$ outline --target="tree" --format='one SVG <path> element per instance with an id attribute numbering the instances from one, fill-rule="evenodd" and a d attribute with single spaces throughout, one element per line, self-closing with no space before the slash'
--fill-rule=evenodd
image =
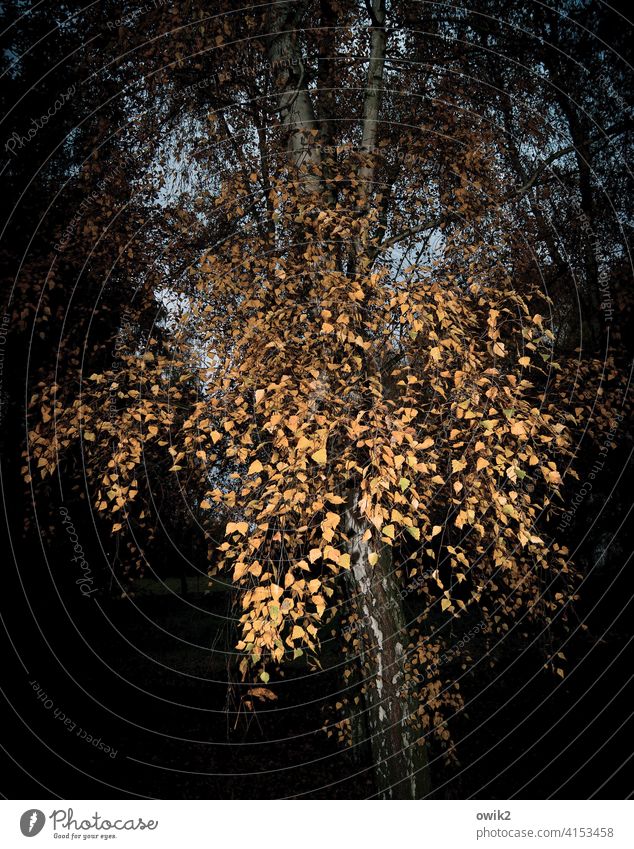
<path id="1" fill-rule="evenodd" d="M 213 568 L 232 578 L 240 614 L 240 665 L 247 701 L 269 698 L 275 668 L 306 656 L 316 666 L 327 628 L 338 634 L 345 661 L 345 690 L 330 726 L 348 743 L 371 746 L 378 796 L 416 799 L 430 793 L 429 738 L 451 753 L 448 721 L 462 704 L 452 665 L 469 661 L 464 635 L 475 634 L 482 654 L 515 629 L 564 625 L 579 577 L 551 529 L 564 476 L 573 474 L 578 434 L 607 432 L 623 398 L 620 389 L 604 395 L 603 383 L 618 378 L 613 364 L 554 351 L 559 326 L 535 271 L 535 251 L 520 229 L 525 221 L 549 249 L 548 225 L 533 192 L 556 159 L 549 147 L 529 173 L 510 133 L 514 118 L 503 96 L 496 108 L 511 142 L 487 115 L 468 108 L 482 103 L 482 91 L 454 82 L 458 50 L 422 39 L 405 3 L 387 11 L 384 0 L 346 6 L 325 2 L 287 2 L 209 17 L 194 3 L 191 18 L 202 23 L 177 37 L 173 72 L 149 72 L 155 56 L 150 49 L 145 85 L 134 104 L 142 109 L 159 86 L 167 87 L 160 109 L 139 118 L 126 143 L 132 152 L 154 145 L 134 203 L 146 213 L 183 160 L 194 164 L 176 192 L 174 182 L 142 253 L 127 264 L 141 278 L 148 251 L 163 252 L 143 284 L 149 304 L 161 305 L 161 320 L 142 338 L 133 332 L 118 366 L 82 370 L 80 389 L 69 380 L 41 381 L 33 400 L 27 478 L 54 474 L 65 451 L 81 441 L 93 507 L 122 535 L 129 523 L 152 530 L 152 512 L 144 481 L 148 475 L 175 476 L 195 511 L 224 522 L 224 538 L 215 542 Z M 472 22 L 458 10 L 452 20 L 432 12 L 428 31 L 470 37 Z M 213 82 L 192 91 L 185 121 L 173 107 L 187 83 L 187 73 Z M 149 31 L 171 12 L 157 8 L 148 19 Z M 427 47 L 434 73 L 418 59 Z M 562 664 L 547 655 L 547 662 L 562 675 Z"/>

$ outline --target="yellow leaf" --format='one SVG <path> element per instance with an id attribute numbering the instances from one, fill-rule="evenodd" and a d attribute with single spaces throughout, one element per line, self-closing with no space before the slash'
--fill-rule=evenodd
<path id="1" fill-rule="evenodd" d="M 251 464 L 248 470 L 248 474 L 257 474 L 263 470 L 263 466 L 259 460 L 254 460 Z"/>
<path id="2" fill-rule="evenodd" d="M 233 575 L 233 579 L 237 581 L 248 571 L 248 564 L 243 562 L 237 563 L 234 569 Z"/>
<path id="3" fill-rule="evenodd" d="M 327 452 L 324 447 L 311 455 L 312 459 L 318 464 L 325 464 L 327 461 Z"/>
<path id="4" fill-rule="evenodd" d="M 433 438 L 429 437 L 427 437 L 423 442 L 420 447 L 424 450 L 431 447 L 434 443 L 434 442 Z"/>
<path id="5" fill-rule="evenodd" d="M 314 602 L 317 612 L 318 619 L 319 617 L 320 619 L 325 609 L 326 605 L 325 601 L 321 595 L 315 595 L 312 600 Z"/>
<path id="6" fill-rule="evenodd" d="M 489 462 L 485 459 L 481 457 L 480 456 L 477 460 L 476 465 L 476 471 L 480 471 L 481 470 L 489 465 Z"/>
<path id="7" fill-rule="evenodd" d="M 213 430 L 210 434 L 213 444 L 215 444 L 222 439 L 222 434 L 215 430 Z"/>
<path id="8" fill-rule="evenodd" d="M 321 524 L 322 528 L 333 528 L 337 527 L 340 522 L 340 516 L 336 513 L 328 511 L 325 518 Z"/>
<path id="9" fill-rule="evenodd" d="M 255 404 L 257 405 L 263 398 L 265 394 L 265 390 L 263 389 L 259 389 L 255 391 Z"/>
<path id="10" fill-rule="evenodd" d="M 334 504 L 338 505 L 344 503 L 344 499 L 340 496 L 329 494 L 328 493 L 325 497 L 328 502 Z"/>
<path id="11" fill-rule="evenodd" d="M 311 563 L 313 563 L 318 559 L 321 557 L 321 551 L 319 548 L 315 548 L 309 551 L 308 557 Z"/>
<path id="12" fill-rule="evenodd" d="M 455 525 L 460 529 L 462 529 L 464 525 L 468 520 L 468 513 L 464 510 L 460 510 L 455 520 Z"/>
<path id="13" fill-rule="evenodd" d="M 383 526 L 382 532 L 385 536 L 391 539 L 394 539 L 395 535 L 395 530 L 394 525 L 389 525 Z"/>
<path id="14" fill-rule="evenodd" d="M 331 545 L 326 545 L 323 552 L 324 559 L 328 559 L 338 563 L 341 556 L 341 553 Z"/>
<path id="15" fill-rule="evenodd" d="M 442 530 L 441 526 L 436 525 L 432 527 L 432 532 L 431 534 L 432 538 L 439 534 Z"/>
<path id="16" fill-rule="evenodd" d="M 373 552 L 368 555 L 368 560 L 371 566 L 375 566 L 379 559 L 379 555 L 377 553 Z"/>
<path id="17" fill-rule="evenodd" d="M 441 607 L 442 611 L 444 611 L 451 606 L 451 601 L 445 598 L 444 597 L 441 601 Z"/>
<path id="18" fill-rule="evenodd" d="M 206 510 L 211 509 L 212 507 L 211 503 L 206 499 L 204 499 L 200 504 L 200 508 Z"/>
<path id="19" fill-rule="evenodd" d="M 338 563 L 341 568 L 350 568 L 350 556 L 348 553 L 344 553 L 339 557 Z"/>
<path id="20" fill-rule="evenodd" d="M 519 364 L 523 366 L 529 366 L 530 364 L 530 358 L 526 356 L 519 358 Z"/>

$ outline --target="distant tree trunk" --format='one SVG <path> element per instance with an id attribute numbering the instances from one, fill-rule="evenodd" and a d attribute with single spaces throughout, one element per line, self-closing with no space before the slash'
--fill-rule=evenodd
<path id="1" fill-rule="evenodd" d="M 391 549 L 384 549 L 375 565 L 369 564 L 370 546 L 362 538 L 369 524 L 359 515 L 354 496 L 346 515 L 347 532 L 350 540 L 351 569 L 349 575 L 351 600 L 357 617 L 353 630 L 354 638 L 350 643 L 364 679 L 362 705 L 359 712 L 351 717 L 353 742 L 359 745 L 368 740 L 372 756 L 378 797 L 384 799 L 419 799 L 428 794 L 431 788 L 426 745 L 423 740 L 417 738 L 410 721 L 419 706 L 416 698 L 406 692 L 403 665 L 405 647 L 408 641 L 406 623 L 398 584 L 393 573 Z"/>
<path id="2" fill-rule="evenodd" d="M 545 65 L 554 84 L 553 89 L 554 96 L 559 105 L 566 120 L 576 159 L 580 208 L 585 219 L 586 229 L 583 236 L 582 253 L 584 272 L 582 285 L 576 287 L 575 295 L 581 301 L 583 327 L 591 348 L 597 350 L 601 347 L 603 332 L 600 304 L 601 298 L 599 290 L 599 264 L 597 256 L 595 239 L 597 238 L 592 181 L 592 159 L 589 133 L 592 125 L 583 115 L 583 110 L 574 108 L 574 96 L 571 92 L 571 83 L 562 70 L 559 54 L 555 57 L 547 50 L 544 55 Z M 558 43 L 559 23 L 556 15 L 549 10 L 546 14 L 552 28 L 553 36 Z M 585 346 L 589 343 L 582 339 Z"/>

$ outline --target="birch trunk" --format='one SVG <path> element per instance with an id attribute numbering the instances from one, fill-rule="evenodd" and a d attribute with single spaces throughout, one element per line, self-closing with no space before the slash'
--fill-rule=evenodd
<path id="1" fill-rule="evenodd" d="M 346 528 L 350 541 L 351 570 L 349 574 L 350 588 L 358 613 L 355 643 L 361 647 L 358 659 L 365 679 L 363 708 L 353 720 L 353 739 L 368 743 L 372 753 L 378 797 L 386 799 L 415 799 L 424 797 L 430 789 L 426 747 L 418 741 L 408 721 L 418 708 L 417 702 L 405 693 L 403 662 L 407 631 L 398 584 L 393 574 L 391 552 L 387 550 L 374 567 L 369 562 L 370 548 L 362 539 L 368 524 L 359 514 L 355 497 L 346 515 Z M 321 193 L 321 204 L 327 206 L 332 200 L 321 181 L 321 155 L 315 140 L 319 126 L 311 97 L 306 85 L 306 74 L 297 31 L 304 9 L 302 3 L 281 2 L 272 7 L 268 54 L 279 92 L 278 103 L 281 124 L 289 131 L 289 153 L 296 167 L 308 169 L 302 176 L 303 186 L 308 192 Z M 362 149 L 370 153 L 376 146 L 382 95 L 386 45 L 385 0 L 369 0 L 366 5 L 371 17 L 371 49 L 362 118 Z M 369 162 L 358 171 L 362 203 L 368 203 L 374 179 L 373 154 Z"/>
<path id="2" fill-rule="evenodd" d="M 354 496 L 346 517 L 351 563 L 349 578 L 352 601 L 358 618 L 355 622 L 353 643 L 365 680 L 362 711 L 352 717 L 352 737 L 355 744 L 367 739 L 372 753 L 378 799 L 421 799 L 431 790 L 426 745 L 417 736 L 408 720 L 415 714 L 418 704 L 405 688 L 403 663 L 405 647 L 408 641 L 406 623 L 398 584 L 393 573 L 391 550 L 385 548 L 375 566 L 369 565 L 370 546 L 361 539 L 369 525 L 359 514 Z"/>
<path id="3" fill-rule="evenodd" d="M 304 188 L 309 192 L 319 193 L 322 188 L 321 177 L 312 170 L 319 172 L 321 161 L 320 150 L 316 144 L 314 131 L 318 130 L 318 123 L 315 117 L 313 103 L 306 86 L 306 72 L 298 40 L 297 26 L 304 10 L 302 3 L 283 2 L 274 5 L 271 15 L 271 33 L 269 37 L 268 56 L 279 91 L 278 108 L 281 124 L 289 130 L 288 150 L 292 161 L 298 169 L 306 168 L 306 172 L 302 177 Z"/>
<path id="4" fill-rule="evenodd" d="M 372 0 L 367 4 L 371 17 L 372 26 L 371 35 L 371 48 L 366 89 L 364 95 L 362 129 L 362 150 L 371 154 L 373 163 L 378 134 L 378 124 L 382 98 L 386 43 L 385 16 L 385 0 Z M 372 185 L 374 178 L 374 164 L 363 165 L 359 170 L 359 177 L 361 182 L 360 191 L 362 201 L 366 203 L 372 190 Z"/>

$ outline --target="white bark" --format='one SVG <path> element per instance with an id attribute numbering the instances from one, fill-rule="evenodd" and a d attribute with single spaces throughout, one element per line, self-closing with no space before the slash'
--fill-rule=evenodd
<path id="1" fill-rule="evenodd" d="M 271 30 L 268 54 L 271 67 L 280 87 L 278 106 L 281 124 L 289 130 L 288 150 L 292 160 L 298 170 L 305 166 L 309 171 L 303 178 L 305 188 L 312 192 L 319 192 L 322 186 L 320 176 L 311 173 L 311 166 L 321 167 L 321 158 L 319 148 L 316 143 L 316 138 L 312 131 L 318 129 L 312 101 L 306 86 L 306 73 L 302 55 L 297 42 L 297 31 L 295 27 L 295 21 L 301 13 L 303 5 L 296 3 L 278 3 L 273 6 L 271 18 Z"/>
<path id="2" fill-rule="evenodd" d="M 396 581 L 391 572 L 392 560 L 390 550 L 384 551 L 374 567 L 369 562 L 370 544 L 361 540 L 368 524 L 358 514 L 356 494 L 351 499 L 346 517 L 346 528 L 349 538 L 351 593 L 356 603 L 357 620 L 355 624 L 356 646 L 367 679 L 362 712 L 353 718 L 353 741 L 358 744 L 365 736 L 369 741 L 374 764 L 378 797 L 386 799 L 415 799 L 424 797 L 430 790 L 426 748 L 417 738 L 410 721 L 418 706 L 416 701 L 406 694 L 403 670 L 404 651 L 403 645 L 407 640 L 406 623 Z"/>
<path id="3" fill-rule="evenodd" d="M 353 720 L 353 739 L 360 742 L 365 738 L 370 744 L 375 770 L 377 794 L 380 798 L 421 799 L 430 789 L 426 747 L 416 741 L 408 719 L 418 706 L 403 691 L 403 646 L 407 641 L 404 617 L 396 579 L 391 573 L 391 552 L 384 553 L 374 568 L 369 563 L 370 547 L 361 539 L 368 525 L 358 512 L 356 493 L 345 516 L 351 559 L 350 580 L 352 595 L 358 600 L 360 661 L 369 671 L 364 708 Z M 318 128 L 312 101 L 306 86 L 305 68 L 297 40 L 296 27 L 303 10 L 303 4 L 282 2 L 274 5 L 271 15 L 269 58 L 279 86 L 278 103 L 281 123 L 289 129 L 289 151 L 296 167 L 306 166 L 309 170 L 304 176 L 304 186 L 308 191 L 322 194 L 322 203 L 327 204 L 329 199 L 320 176 L 321 156 L 313 131 Z M 363 103 L 362 142 L 364 150 L 373 151 L 377 143 L 386 47 L 385 0 L 367 0 L 372 22 L 371 49 L 366 90 Z M 360 191 L 366 203 L 372 190 L 374 167 L 369 164 L 359 169 Z M 312 166 L 320 173 L 309 173 Z"/>
<path id="4" fill-rule="evenodd" d="M 386 43 L 385 16 L 385 0 L 368 0 L 368 8 L 370 12 L 372 24 L 371 37 L 371 48 L 366 89 L 364 94 L 362 134 L 362 150 L 368 152 L 373 151 L 377 144 L 379 118 L 382 98 Z M 374 177 L 374 164 L 363 165 L 359 170 L 361 196 L 365 199 L 371 194 Z"/>

